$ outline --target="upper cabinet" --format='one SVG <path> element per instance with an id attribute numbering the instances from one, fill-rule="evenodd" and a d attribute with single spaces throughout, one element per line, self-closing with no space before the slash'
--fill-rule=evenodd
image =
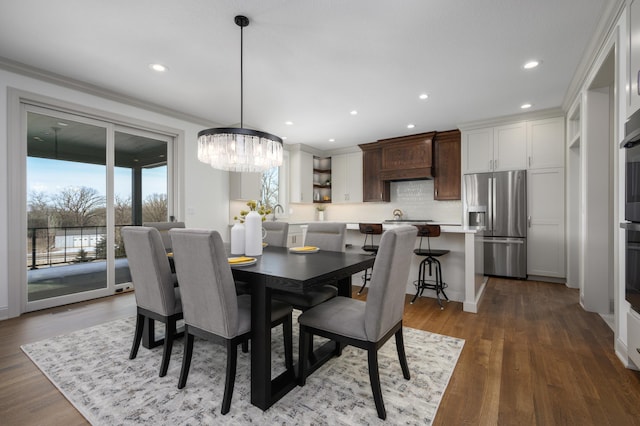
<path id="1" fill-rule="evenodd" d="M 464 159 L 463 163 L 464 173 L 474 173 L 526 169 L 526 128 L 524 122 L 501 126 L 471 130 L 463 134 L 463 145 Z"/>
<path id="2" fill-rule="evenodd" d="M 346 154 L 336 155 L 332 157 L 332 188 L 333 198 L 332 203 L 358 203 L 363 201 L 363 156 L 362 152 L 355 152 Z"/>
<path id="3" fill-rule="evenodd" d="M 518 122 L 501 126 L 469 130 L 464 132 L 462 136 L 463 146 L 463 174 L 511 170 L 536 169 L 554 167 L 564 167 L 564 122 L 561 116 L 556 118 Z"/>
<path id="4" fill-rule="evenodd" d="M 381 145 L 377 142 L 359 145 L 362 150 L 363 160 L 362 159 L 363 169 L 363 188 L 363 201 L 368 202 L 390 202 L 390 181 L 383 181 L 380 177 L 380 172 L 382 165 L 382 152 Z"/>
<path id="5" fill-rule="evenodd" d="M 393 181 L 430 178 L 432 175 L 431 171 L 432 165 L 432 143 L 435 132 L 414 135 L 381 140 L 378 141 L 381 149 L 381 165 L 380 176 L 383 181 Z"/>
<path id="6" fill-rule="evenodd" d="M 461 134 L 458 130 L 437 133 L 433 146 L 433 165 L 432 172 L 434 176 L 434 200 L 444 201 L 445 200 L 460 200 L 461 196 Z"/>
<path id="7" fill-rule="evenodd" d="M 290 186 L 290 202 L 295 203 L 313 203 L 313 155 L 307 152 L 297 150 L 290 153 L 290 169 L 291 173 Z"/>
<path id="8" fill-rule="evenodd" d="M 564 119 L 560 117 L 550 119 L 531 121 L 527 122 L 527 143 L 528 169 L 536 169 L 564 167 L 564 152 L 565 148 L 564 137 Z"/>

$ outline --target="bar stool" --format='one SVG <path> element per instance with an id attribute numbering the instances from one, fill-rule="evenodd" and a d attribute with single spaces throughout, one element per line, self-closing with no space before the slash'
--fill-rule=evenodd
<path id="1" fill-rule="evenodd" d="M 410 303 L 413 304 L 418 297 L 421 296 L 425 289 L 435 290 L 437 299 L 441 309 L 444 309 L 440 295 L 441 293 L 448 302 L 449 300 L 444 290 L 448 286 L 443 281 L 442 276 L 441 265 L 438 257 L 445 255 L 451 250 L 431 249 L 430 244 L 430 237 L 436 237 L 440 236 L 441 230 L 439 225 L 415 225 L 418 229 L 417 234 L 420 238 L 419 248 L 413 250 L 415 254 L 421 256 L 425 256 L 425 259 L 420 262 L 418 280 L 414 282 L 417 290 L 416 294 Z M 433 277 L 433 272 L 432 267 L 435 271 L 435 280 L 425 278 L 428 265 L 428 275 Z M 422 248 L 422 241 L 425 236 L 427 240 L 427 248 Z"/>
<path id="2" fill-rule="evenodd" d="M 359 223 L 359 229 L 360 233 L 365 234 L 365 238 L 362 250 L 371 254 L 375 256 L 378 252 L 379 246 L 375 244 L 374 235 L 381 235 L 383 231 L 382 223 Z M 363 284 L 357 294 L 360 295 L 366 286 L 367 282 L 371 280 L 371 273 L 369 269 L 367 269 L 362 277 L 363 279 Z"/>

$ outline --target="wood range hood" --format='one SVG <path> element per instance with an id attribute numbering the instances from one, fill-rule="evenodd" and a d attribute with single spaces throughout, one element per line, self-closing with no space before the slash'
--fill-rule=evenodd
<path id="1" fill-rule="evenodd" d="M 376 143 L 380 145 L 381 153 L 381 165 L 379 173 L 379 179 L 383 181 L 400 181 L 432 179 L 434 177 L 432 169 L 432 146 L 437 132 L 428 132 L 409 136 L 380 140 Z"/>

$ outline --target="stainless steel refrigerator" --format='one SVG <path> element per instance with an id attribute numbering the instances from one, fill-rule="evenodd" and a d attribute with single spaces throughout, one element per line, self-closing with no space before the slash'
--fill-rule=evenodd
<path id="1" fill-rule="evenodd" d="M 518 278 L 526 278 L 527 274 L 526 257 L 526 231 L 527 227 L 526 184 L 526 170 L 464 175 L 464 210 L 468 225 L 484 227 L 478 234 L 483 238 L 484 254 L 484 275 L 491 275 Z"/>

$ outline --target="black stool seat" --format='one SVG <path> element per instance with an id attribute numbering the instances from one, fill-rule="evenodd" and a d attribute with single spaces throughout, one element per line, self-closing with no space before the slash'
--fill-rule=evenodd
<path id="1" fill-rule="evenodd" d="M 383 227 L 381 223 L 360 223 L 359 226 L 360 233 L 365 234 L 365 238 L 363 246 L 361 247 L 363 251 L 367 252 L 373 255 L 376 255 L 379 249 L 379 245 L 375 244 L 374 239 L 374 235 L 381 235 L 383 231 Z M 367 269 L 362 277 L 363 283 L 360 289 L 357 294 L 360 295 L 366 286 L 367 282 L 371 280 L 371 274 L 368 269 Z"/>
<path id="2" fill-rule="evenodd" d="M 418 229 L 417 235 L 420 239 L 419 248 L 414 249 L 414 254 L 426 257 L 420 262 L 418 279 L 415 283 L 416 289 L 416 294 L 410 303 L 413 304 L 418 297 L 421 296 L 425 289 L 435 290 L 437 299 L 441 309 L 444 309 L 440 294 L 448 301 L 449 300 L 444 290 L 448 286 L 443 281 L 442 276 L 441 265 L 438 257 L 448 254 L 451 250 L 441 249 L 432 249 L 430 246 L 430 237 L 439 237 L 441 229 L 439 225 L 415 225 Z M 427 237 L 427 248 L 422 248 L 423 237 Z M 431 277 L 435 272 L 435 279 L 427 279 L 427 266 L 428 268 L 428 276 Z"/>

